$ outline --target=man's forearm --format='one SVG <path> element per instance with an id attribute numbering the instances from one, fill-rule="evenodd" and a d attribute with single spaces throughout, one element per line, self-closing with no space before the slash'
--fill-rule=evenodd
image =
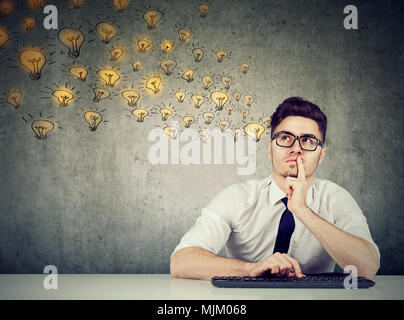
<path id="1" fill-rule="evenodd" d="M 224 276 L 228 275 L 237 276 L 246 276 L 252 264 L 244 260 L 220 257 L 206 250 L 199 247 L 188 247 L 175 252 L 170 261 L 170 272 L 173 277 L 180 278 L 187 278 L 209 280 L 214 276 Z"/>
<path id="2" fill-rule="evenodd" d="M 304 209 L 306 210 L 297 214 L 297 216 L 313 234 L 319 241 L 324 248 L 328 253 L 341 268 L 343 268 L 348 265 L 354 265 L 358 270 L 358 275 L 372 279 L 376 273 L 379 267 L 379 259 L 376 250 L 368 241 L 350 234 L 342 230 L 320 217 L 308 208 Z"/>

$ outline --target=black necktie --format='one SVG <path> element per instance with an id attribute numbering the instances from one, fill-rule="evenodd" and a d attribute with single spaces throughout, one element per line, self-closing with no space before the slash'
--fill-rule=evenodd
<path id="1" fill-rule="evenodd" d="M 288 210 L 287 205 L 288 198 L 286 197 L 280 200 L 285 204 L 286 208 L 281 217 L 275 244 L 273 253 L 277 252 L 284 253 L 288 252 L 291 236 L 293 232 L 295 227 L 295 223 L 294 218 L 292 213 Z"/>

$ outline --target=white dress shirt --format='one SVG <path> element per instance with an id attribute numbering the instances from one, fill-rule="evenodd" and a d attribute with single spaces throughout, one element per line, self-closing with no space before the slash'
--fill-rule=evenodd
<path id="1" fill-rule="evenodd" d="M 216 254 L 225 246 L 226 257 L 242 259 L 253 262 L 259 261 L 272 255 L 278 230 L 279 222 L 286 207 L 281 200 L 286 195 L 271 177 L 263 179 L 253 179 L 243 183 L 233 184 L 222 191 L 211 201 L 207 207 L 202 209 L 201 216 L 197 218 L 195 225 L 184 235 L 173 253 L 180 249 L 193 246 L 201 247 Z M 321 179 L 315 179 L 313 184 L 307 191 L 306 203 L 310 209 L 321 217 L 344 231 L 364 239 L 373 244 L 380 258 L 379 249 L 372 239 L 366 219 L 357 203 L 345 189 L 330 181 Z M 316 238 L 295 215 L 295 229 L 291 238 L 288 255 L 298 260 L 303 273 L 334 272 L 335 263 Z"/>

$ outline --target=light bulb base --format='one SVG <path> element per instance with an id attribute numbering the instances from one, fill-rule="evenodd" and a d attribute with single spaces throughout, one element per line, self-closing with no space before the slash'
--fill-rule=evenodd
<path id="1" fill-rule="evenodd" d="M 75 58 L 74 59 L 79 57 L 80 53 L 78 50 L 73 50 L 68 52 L 68 56 L 71 58 Z"/>
<path id="2" fill-rule="evenodd" d="M 31 73 L 30 75 L 30 79 L 35 80 L 36 80 L 40 79 L 41 75 L 40 73 Z"/>
<path id="3" fill-rule="evenodd" d="M 95 130 L 96 132 L 97 127 L 95 126 L 89 126 L 90 131 L 94 132 Z"/>

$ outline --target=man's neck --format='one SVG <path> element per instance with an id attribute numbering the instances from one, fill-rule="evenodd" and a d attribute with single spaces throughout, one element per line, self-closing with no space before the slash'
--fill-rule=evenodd
<path id="1" fill-rule="evenodd" d="M 287 191 L 285 187 L 286 181 L 286 177 L 284 177 L 274 172 L 273 171 L 272 176 L 273 179 L 280 189 L 286 193 L 287 193 L 288 189 Z M 313 185 L 315 177 L 314 173 L 312 176 L 304 178 L 307 184 L 307 189 L 308 189 Z"/>

